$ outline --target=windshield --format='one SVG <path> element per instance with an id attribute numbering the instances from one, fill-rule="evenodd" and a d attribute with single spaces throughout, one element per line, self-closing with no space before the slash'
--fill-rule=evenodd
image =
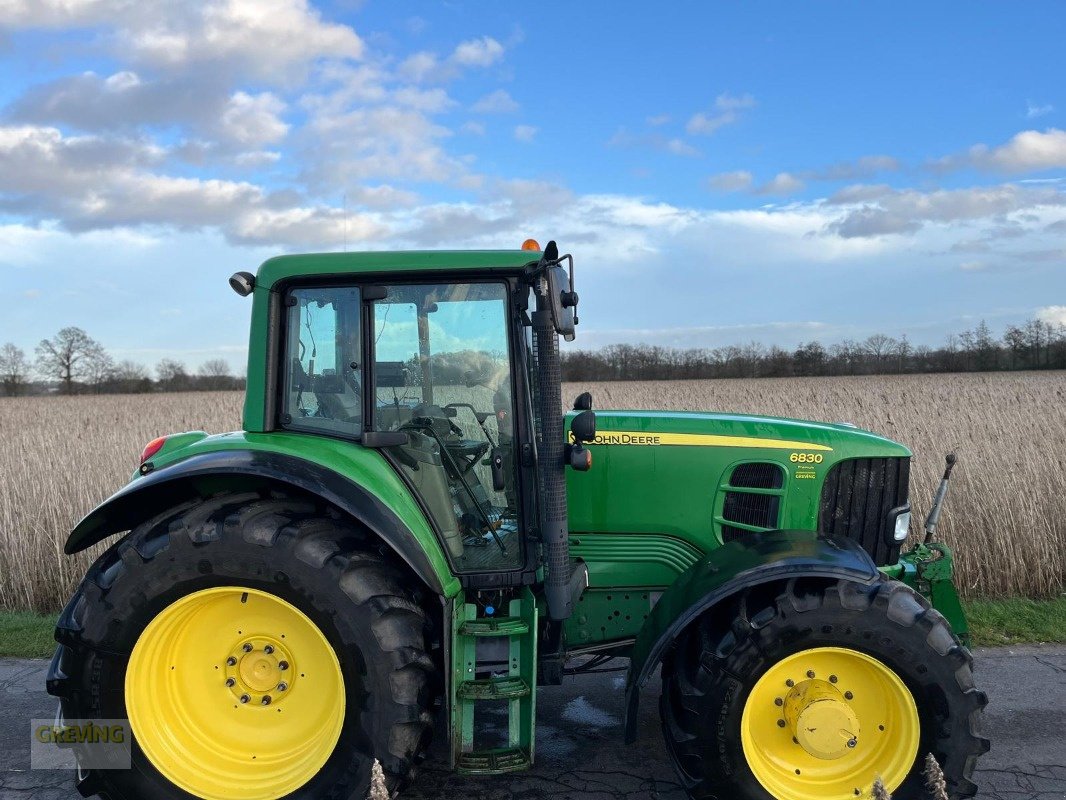
<path id="1" fill-rule="evenodd" d="M 401 430 L 408 433 L 408 444 L 389 449 L 444 535 L 446 547 L 456 566 L 463 571 L 487 571 L 518 567 L 522 564 L 513 445 L 513 406 L 511 361 L 508 333 L 506 283 L 482 283 L 395 285 L 387 286 L 387 298 L 374 305 L 374 356 L 373 389 L 376 430 Z"/>

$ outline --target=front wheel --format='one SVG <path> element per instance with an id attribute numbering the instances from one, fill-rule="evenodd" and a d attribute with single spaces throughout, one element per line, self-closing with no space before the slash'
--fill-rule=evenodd
<path id="1" fill-rule="evenodd" d="M 133 735 L 130 769 L 82 771 L 79 791 L 118 800 L 216 800 L 314 800 L 365 796 L 375 759 L 382 764 L 390 790 L 408 781 L 429 740 L 436 669 L 427 649 L 428 622 L 403 572 L 378 554 L 367 531 L 305 503 L 247 496 L 218 498 L 166 512 L 119 541 L 94 564 L 61 617 L 57 633 L 60 645 L 50 671 L 49 690 L 60 697 L 65 719 L 128 718 Z"/>
<path id="2" fill-rule="evenodd" d="M 970 780 L 977 757 L 988 749 L 988 742 L 979 736 L 979 717 L 987 699 L 974 688 L 970 655 L 953 636 L 943 617 L 908 587 L 887 579 L 871 585 L 796 579 L 787 583 L 755 587 L 719 607 L 687 629 L 663 667 L 663 691 L 660 708 L 667 744 L 689 794 L 698 800 L 729 797 L 750 800 L 849 800 L 870 795 L 876 779 L 898 800 L 927 797 L 923 772 L 926 754 L 933 754 L 943 770 L 950 798 L 974 796 L 977 787 Z"/>

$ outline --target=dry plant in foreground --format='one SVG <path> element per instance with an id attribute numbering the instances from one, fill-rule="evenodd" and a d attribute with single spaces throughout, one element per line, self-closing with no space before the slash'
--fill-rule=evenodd
<path id="1" fill-rule="evenodd" d="M 1066 574 L 1066 372 L 953 375 L 568 384 L 563 393 L 568 400 L 584 389 L 593 391 L 597 407 L 742 412 L 854 423 L 907 444 L 915 451 L 911 489 L 917 531 L 943 468 L 943 453 L 955 449 L 960 456 L 939 533 L 956 551 L 959 587 L 967 595 L 1053 595 L 1062 591 Z M 65 600 L 103 545 L 73 559 L 62 554 L 63 542 L 78 519 L 129 479 L 143 445 L 159 434 L 199 428 L 212 432 L 239 429 L 243 394 L 223 392 L 0 399 L 0 608 L 53 611 Z"/>

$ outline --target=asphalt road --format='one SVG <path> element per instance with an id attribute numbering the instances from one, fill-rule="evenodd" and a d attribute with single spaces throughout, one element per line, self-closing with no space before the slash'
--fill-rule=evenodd
<path id="1" fill-rule="evenodd" d="M 622 676 L 599 675 L 568 679 L 564 686 L 541 689 L 538 696 L 537 766 L 529 773 L 495 778 L 463 778 L 448 772 L 437 749 L 424 765 L 413 787 L 402 796 L 407 800 L 578 800 L 685 800 L 665 753 L 658 725 L 656 686 L 650 687 L 641 706 L 641 741 L 629 747 L 621 744 Z M 1066 646 L 978 650 L 976 657 L 976 679 L 992 699 L 985 715 L 985 734 L 993 740 L 993 750 L 981 760 L 976 778 L 981 788 L 980 797 L 990 800 L 1066 800 Z M 0 785 L 2 800 L 73 800 L 78 797 L 67 772 L 29 770 L 29 719 L 53 716 L 55 704 L 42 687 L 46 664 L 41 661 L 0 660 Z"/>

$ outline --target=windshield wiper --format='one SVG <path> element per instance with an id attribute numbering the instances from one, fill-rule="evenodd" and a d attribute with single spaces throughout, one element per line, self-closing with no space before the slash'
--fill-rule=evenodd
<path id="1" fill-rule="evenodd" d="M 480 502 L 466 479 L 464 474 L 431 424 L 421 426 L 434 440 L 438 444 L 442 457 L 446 459 L 453 472 L 458 478 L 473 504 L 477 509 L 488 531 L 502 551 L 506 554 L 506 547 L 498 534 L 490 516 Z"/>

